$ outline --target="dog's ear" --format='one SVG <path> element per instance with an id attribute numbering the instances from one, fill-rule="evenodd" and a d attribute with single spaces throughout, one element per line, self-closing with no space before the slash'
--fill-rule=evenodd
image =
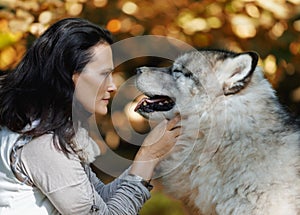
<path id="1" fill-rule="evenodd" d="M 237 55 L 232 58 L 227 59 L 226 70 L 227 75 L 228 79 L 224 80 L 223 89 L 225 95 L 235 94 L 245 87 L 249 82 L 254 71 L 257 65 L 258 59 L 258 55 L 254 52 L 246 52 Z"/>

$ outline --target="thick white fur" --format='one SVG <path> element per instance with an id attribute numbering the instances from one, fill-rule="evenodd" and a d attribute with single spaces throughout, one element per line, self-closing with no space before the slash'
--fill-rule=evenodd
<path id="1" fill-rule="evenodd" d="M 137 85 L 142 91 L 155 94 L 159 92 L 176 98 L 176 109 L 165 113 L 144 114 L 151 118 L 160 114 L 170 117 L 176 112 L 180 112 L 182 119 L 181 124 L 183 133 L 170 156 L 161 162 L 159 175 L 164 185 L 166 191 L 184 202 L 191 214 L 250 215 L 300 215 L 300 207 L 299 147 L 300 134 L 296 126 L 288 121 L 288 117 L 279 104 L 273 90 L 268 82 L 263 76 L 261 69 L 257 67 L 247 85 L 237 93 L 225 96 L 223 92 L 226 82 L 231 76 L 225 73 L 230 69 L 230 63 L 227 59 L 217 60 L 219 53 L 207 52 L 189 53 L 179 58 L 175 63 L 182 64 L 193 72 L 200 82 L 196 83 L 188 77 L 183 76 L 176 79 L 167 74 L 145 70 L 137 79 Z"/>

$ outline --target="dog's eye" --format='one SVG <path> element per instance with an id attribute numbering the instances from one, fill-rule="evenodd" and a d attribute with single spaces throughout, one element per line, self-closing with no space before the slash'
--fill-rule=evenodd
<path id="1" fill-rule="evenodd" d="M 175 70 L 174 68 L 173 73 L 182 73 L 182 70 L 176 69 Z"/>
<path id="2" fill-rule="evenodd" d="M 176 70 L 173 70 L 173 74 L 174 78 L 178 79 L 180 76 L 184 76 L 188 78 L 192 77 L 193 76 L 192 73 L 186 72 L 185 74 L 184 71 L 178 69 L 174 69 Z"/>
<path id="3" fill-rule="evenodd" d="M 174 78 L 177 79 L 184 74 L 181 72 L 183 71 L 176 69 L 175 70 L 174 69 L 172 73 Z"/>

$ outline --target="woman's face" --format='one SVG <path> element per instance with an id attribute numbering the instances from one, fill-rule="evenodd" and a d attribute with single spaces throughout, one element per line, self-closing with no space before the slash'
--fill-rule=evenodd
<path id="1" fill-rule="evenodd" d="M 107 114 L 107 106 L 109 102 L 110 97 L 110 93 L 116 90 L 116 87 L 113 81 L 112 76 L 113 67 L 112 52 L 111 47 L 107 44 L 99 44 L 92 48 L 93 56 L 90 61 L 86 65 L 81 73 L 77 73 L 73 75 L 73 79 L 75 86 L 75 94 L 76 98 L 83 106 L 88 112 L 103 115 Z"/>

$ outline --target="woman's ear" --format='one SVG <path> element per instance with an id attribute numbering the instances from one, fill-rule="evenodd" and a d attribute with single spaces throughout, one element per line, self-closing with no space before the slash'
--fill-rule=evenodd
<path id="1" fill-rule="evenodd" d="M 74 83 L 74 85 L 76 85 L 78 81 L 80 73 L 79 75 L 79 73 L 75 73 L 72 75 L 72 79 Z"/>
<path id="2" fill-rule="evenodd" d="M 258 59 L 258 55 L 254 52 L 244 52 L 246 53 L 239 54 L 232 58 L 227 59 L 226 69 L 225 73 L 227 73 L 226 77 L 228 77 L 223 83 L 223 90 L 225 95 L 235 94 L 244 88 L 245 88 L 251 79 L 251 77 L 257 65 Z"/>

